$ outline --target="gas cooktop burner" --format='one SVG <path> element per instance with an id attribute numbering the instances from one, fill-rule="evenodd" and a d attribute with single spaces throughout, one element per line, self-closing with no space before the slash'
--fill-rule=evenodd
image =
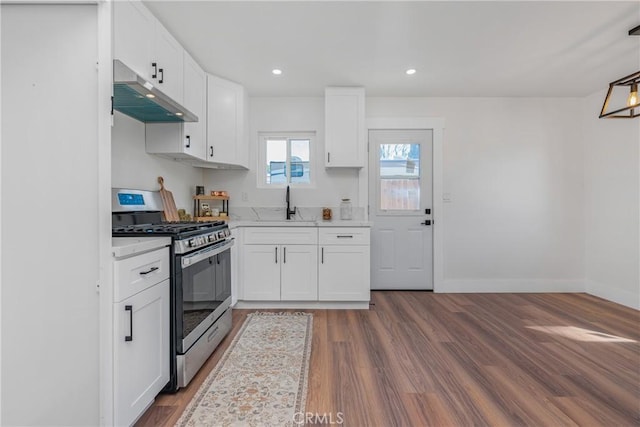
<path id="1" fill-rule="evenodd" d="M 139 233 L 171 235 L 197 231 L 206 231 L 226 225 L 224 221 L 217 221 L 215 222 L 166 222 L 155 224 L 143 224 L 125 225 L 113 226 L 112 231 L 115 234 Z"/>

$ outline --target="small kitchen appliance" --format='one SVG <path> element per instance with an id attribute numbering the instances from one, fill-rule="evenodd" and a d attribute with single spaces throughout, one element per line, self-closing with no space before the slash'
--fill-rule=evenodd
<path id="1" fill-rule="evenodd" d="M 234 243 L 227 224 L 223 221 L 211 222 L 162 222 L 163 203 L 158 192 L 129 189 L 112 189 L 112 236 L 117 237 L 131 236 L 142 237 L 170 236 L 172 241 L 170 249 L 171 264 L 170 269 L 170 317 L 171 321 L 170 358 L 170 380 L 164 390 L 173 392 L 187 385 L 203 364 L 231 329 L 231 281 L 230 250 Z"/>

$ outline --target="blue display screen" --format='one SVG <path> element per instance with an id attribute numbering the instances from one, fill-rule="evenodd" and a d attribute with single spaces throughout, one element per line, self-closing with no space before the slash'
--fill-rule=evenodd
<path id="1" fill-rule="evenodd" d="M 123 193 L 118 193 L 118 200 L 121 206 L 142 205 L 144 205 L 144 199 L 143 195 L 139 194 Z"/>

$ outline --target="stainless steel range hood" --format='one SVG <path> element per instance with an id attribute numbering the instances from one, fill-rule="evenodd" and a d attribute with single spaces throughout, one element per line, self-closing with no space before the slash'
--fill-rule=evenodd
<path id="1" fill-rule="evenodd" d="M 191 122 L 198 122 L 198 117 L 161 91 L 150 82 L 141 77 L 119 60 L 114 60 L 113 67 L 114 84 L 113 95 L 113 109 L 125 114 L 144 123 Z"/>

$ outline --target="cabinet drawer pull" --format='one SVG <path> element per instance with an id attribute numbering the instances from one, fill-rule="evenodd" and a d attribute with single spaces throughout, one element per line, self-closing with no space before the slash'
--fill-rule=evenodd
<path id="1" fill-rule="evenodd" d="M 129 311 L 130 315 L 130 331 L 129 335 L 125 336 L 125 342 L 128 342 L 133 341 L 133 314 L 132 305 L 125 305 L 125 311 Z"/>
<path id="2" fill-rule="evenodd" d="M 337 238 L 353 238 L 353 235 L 337 235 Z"/>
<path id="3" fill-rule="evenodd" d="M 277 254 L 278 250 L 277 249 L 279 248 L 275 247 L 275 262 L 277 265 L 278 261 L 278 252 Z"/>
<path id="4" fill-rule="evenodd" d="M 160 268 L 158 267 L 151 267 L 148 271 L 140 272 L 139 274 L 143 276 L 144 276 L 158 270 Z"/>
<path id="5" fill-rule="evenodd" d="M 286 263 L 286 247 L 284 247 L 283 250 L 283 263 Z"/>
<path id="6" fill-rule="evenodd" d="M 160 76 L 159 80 L 157 81 L 161 84 L 163 83 L 164 75 L 164 71 L 161 67 L 159 70 Z"/>
<path id="7" fill-rule="evenodd" d="M 157 78 L 157 63 L 155 62 L 153 62 L 152 65 L 154 72 L 153 70 L 152 78 L 155 79 Z"/>
<path id="8" fill-rule="evenodd" d="M 186 139 L 187 143 L 186 144 L 186 148 L 190 148 L 191 146 L 191 144 L 190 135 L 186 135 Z"/>
<path id="9" fill-rule="evenodd" d="M 322 246 L 321 251 L 321 262 L 323 265 L 324 261 L 324 249 Z"/>

